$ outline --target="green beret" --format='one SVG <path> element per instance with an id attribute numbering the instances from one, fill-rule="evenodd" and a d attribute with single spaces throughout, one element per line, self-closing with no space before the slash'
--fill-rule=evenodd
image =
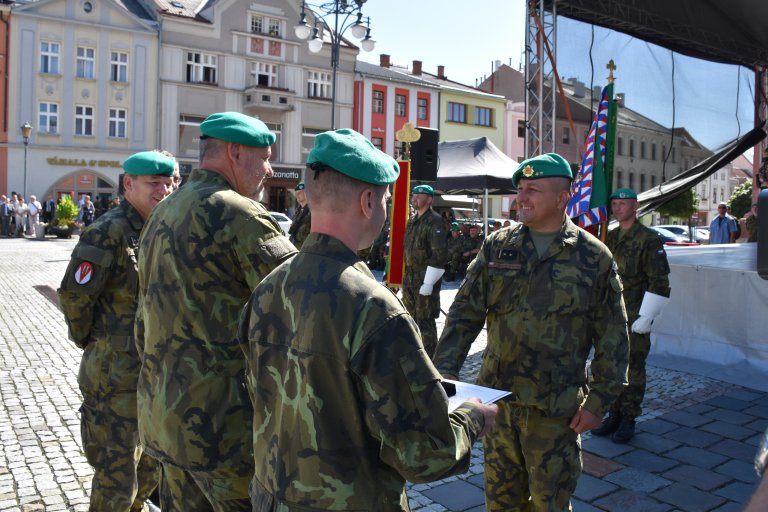
<path id="1" fill-rule="evenodd" d="M 635 191 L 630 188 L 621 188 L 616 190 L 610 195 L 609 200 L 618 199 L 637 199 L 637 195 Z"/>
<path id="2" fill-rule="evenodd" d="M 174 172 L 176 163 L 175 159 L 157 151 L 143 151 L 135 154 L 127 158 L 123 163 L 123 168 L 127 174 L 134 175 L 147 175 L 172 176 Z"/>
<path id="3" fill-rule="evenodd" d="M 212 138 L 253 147 L 268 147 L 275 143 L 276 137 L 263 122 L 255 118 L 236 112 L 224 112 L 210 115 L 199 125 L 204 138 Z"/>
<path id="4" fill-rule="evenodd" d="M 460 230 L 459 223 L 457 222 L 452 222 L 450 227 L 451 231 L 458 231 Z"/>
<path id="5" fill-rule="evenodd" d="M 305 185 L 304 182 L 301 182 L 297 184 L 294 189 L 296 191 L 304 190 L 305 189 Z"/>
<path id="6" fill-rule="evenodd" d="M 398 164 L 393 158 L 380 151 L 364 136 L 353 130 L 345 128 L 333 131 L 328 131 L 318 134 L 315 138 L 314 146 L 309 155 L 307 161 L 308 165 L 319 163 L 329 167 L 356 180 L 376 185 L 387 185 L 393 183 L 398 178 L 400 171 Z"/>
<path id="7" fill-rule="evenodd" d="M 560 155 L 553 153 L 549 153 L 524 160 L 513 174 L 512 179 L 512 185 L 516 188 L 520 179 L 533 179 L 557 177 L 565 177 L 572 180 L 573 178 L 569 163 Z"/>
<path id="8" fill-rule="evenodd" d="M 415 186 L 412 190 L 412 194 L 423 194 L 427 195 L 432 196 L 434 195 L 434 191 L 432 187 L 429 185 L 423 184 Z"/>

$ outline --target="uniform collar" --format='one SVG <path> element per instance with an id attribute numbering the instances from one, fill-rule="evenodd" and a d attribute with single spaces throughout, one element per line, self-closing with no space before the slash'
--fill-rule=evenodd
<path id="1" fill-rule="evenodd" d="M 145 222 L 139 213 L 131 203 L 127 199 L 120 202 L 117 208 L 122 210 L 131 228 L 133 228 L 136 232 L 140 232 Z"/>
<path id="2" fill-rule="evenodd" d="M 304 242 L 299 253 L 319 254 L 333 259 L 353 267 L 367 276 L 373 279 L 373 276 L 366 264 L 361 260 L 355 252 L 351 250 L 339 240 L 329 235 L 317 233 L 310 233 Z"/>

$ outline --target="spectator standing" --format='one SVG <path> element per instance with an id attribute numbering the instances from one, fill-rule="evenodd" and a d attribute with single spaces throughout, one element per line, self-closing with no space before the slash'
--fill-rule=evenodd
<path id="1" fill-rule="evenodd" d="M 623 286 L 623 294 L 630 330 L 630 348 L 628 378 L 628 385 L 622 392 L 618 399 L 611 404 L 608 415 L 599 428 L 592 430 L 592 434 L 598 436 L 611 436 L 613 443 L 626 444 L 634 435 L 636 418 L 642 414 L 642 403 L 646 387 L 646 360 L 650 350 L 651 342 L 649 334 L 652 322 L 669 300 L 670 290 L 668 275 L 670 271 L 662 240 L 656 232 L 637 221 L 636 214 L 638 204 L 636 192 L 628 188 L 621 188 L 613 192 L 609 198 L 613 216 L 619 223 L 619 227 L 607 233 L 606 244 L 616 261 Z"/>
<path id="2" fill-rule="evenodd" d="M 710 224 L 709 233 L 710 231 L 709 244 L 726 244 L 735 242 L 737 230 L 735 220 L 727 214 L 727 205 L 722 202 L 718 204 L 718 216 L 715 217 Z"/>
<path id="3" fill-rule="evenodd" d="M 434 352 L 437 341 L 436 319 L 440 312 L 440 300 L 441 278 L 448 260 L 447 240 L 442 217 L 432 209 L 434 191 L 430 185 L 417 185 L 412 190 L 411 204 L 415 213 L 406 226 L 404 241 L 404 253 L 405 273 L 403 283 L 403 303 L 418 325 L 426 352 L 431 357 Z"/>
<path id="4" fill-rule="evenodd" d="M 80 408 L 82 443 L 86 458 L 94 470 L 91 488 L 90 510 L 124 512 L 143 510 L 146 501 L 160 481 L 160 467 L 158 462 L 143 452 L 138 435 L 136 391 L 140 364 L 134 337 L 134 325 L 138 296 L 137 252 L 139 236 L 145 221 L 152 209 L 170 193 L 173 161 L 158 153 L 150 151 L 134 154 L 123 162 L 125 199 L 121 206 L 102 216 L 82 232 L 58 292 L 60 302 L 69 330 L 69 337 L 83 352 L 78 379 L 84 402 Z"/>
<path id="5" fill-rule="evenodd" d="M 758 234 L 758 219 L 757 215 L 758 207 L 758 203 L 753 203 L 751 209 L 752 210 L 745 215 L 745 228 L 748 237 L 746 242 L 757 242 Z"/>
<path id="6" fill-rule="evenodd" d="M 489 512 L 516 511 L 554 512 L 570 510 L 570 499 L 582 470 L 579 434 L 599 426 L 604 413 L 626 385 L 628 346 L 626 317 L 617 268 L 608 249 L 597 239 L 575 225 L 564 213 L 570 196 L 571 168 L 567 161 L 557 154 L 546 154 L 523 161 L 513 174 L 512 185 L 517 189 L 518 225 L 492 233 L 486 238 L 450 308 L 434 359 L 437 369 L 448 379 L 457 376 L 471 345 L 487 321 L 488 339 L 477 384 L 511 391 L 513 396 L 500 400 L 496 427 L 484 438 L 486 507 Z M 592 382 L 587 388 L 586 361 L 593 347 Z"/>
<path id="7" fill-rule="evenodd" d="M 2 231 L 0 233 L 2 236 L 7 237 L 11 236 L 11 220 L 14 213 L 13 210 L 13 206 L 11 202 L 5 194 L 0 197 L 0 218 Z"/>
<path id="8" fill-rule="evenodd" d="M 50 223 L 53 219 L 55 215 L 56 207 L 56 203 L 53 199 L 53 195 L 49 195 L 45 202 L 43 204 L 43 213 L 42 218 L 44 223 Z"/>
<path id="9" fill-rule="evenodd" d="M 80 220 L 84 226 L 84 227 L 88 227 L 94 221 L 95 217 L 95 207 L 91 200 L 90 196 L 86 195 L 82 206 L 80 210 Z"/>
<path id="10" fill-rule="evenodd" d="M 37 199 L 35 195 L 31 195 L 28 209 L 29 235 L 33 237 L 37 236 L 40 229 L 42 229 L 40 225 L 40 214 L 42 210 L 42 206 Z"/>
<path id="11" fill-rule="evenodd" d="M 312 231 L 297 256 L 275 270 L 257 286 L 241 317 L 239 338 L 248 359 L 248 388 L 254 404 L 254 451 L 257 469 L 251 486 L 252 510 L 350 510 L 409 511 L 404 482 L 428 482 L 468 470 L 473 440 L 491 428 L 497 407 L 482 405 L 477 400 L 464 403 L 449 415 L 447 398 L 439 376 L 420 343 L 417 326 L 397 298 L 377 282 L 356 252 L 370 245 L 385 223 L 389 185 L 400 175 L 397 163 L 357 132 L 345 129 L 319 134 L 307 161 L 313 177 L 306 182 L 313 208 Z"/>
<path id="12" fill-rule="evenodd" d="M 160 204 L 148 220 L 141 235 L 139 255 L 139 289 L 141 300 L 137 314 L 136 339 L 142 363 L 138 384 L 139 431 L 146 451 L 162 462 L 163 476 L 160 491 L 161 508 L 164 512 L 229 511 L 250 510 L 248 487 L 254 472 L 252 429 L 253 409 L 245 388 L 245 358 L 237 340 L 238 318 L 253 289 L 273 269 L 297 252 L 262 205 L 257 202 L 263 191 L 263 180 L 273 175 L 269 161 L 276 136 L 259 120 L 237 112 L 214 113 L 201 122 L 200 167 L 192 172 L 185 184 Z"/>
<path id="13" fill-rule="evenodd" d="M 24 197 L 18 195 L 18 199 L 15 205 L 14 211 L 15 215 L 16 229 L 15 237 L 21 237 L 25 235 L 27 231 L 28 206 L 25 201 Z"/>

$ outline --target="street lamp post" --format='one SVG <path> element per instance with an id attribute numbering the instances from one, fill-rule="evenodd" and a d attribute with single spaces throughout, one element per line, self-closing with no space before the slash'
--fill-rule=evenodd
<path id="1" fill-rule="evenodd" d="M 32 127 L 29 122 L 25 122 L 20 128 L 22 133 L 24 146 L 24 171 L 23 194 L 26 201 L 27 199 L 27 192 L 26 188 L 27 178 L 27 150 L 29 142 L 29 138 L 32 131 Z"/>
<path id="2" fill-rule="evenodd" d="M 347 29 L 351 30 L 353 36 L 360 40 L 363 51 L 369 52 L 374 49 L 375 42 L 370 35 L 370 18 L 366 18 L 366 23 L 363 23 L 362 5 L 368 0 L 336 0 L 315 5 L 302 1 L 299 23 L 294 28 L 296 36 L 300 39 L 307 39 L 312 36 L 308 43 L 309 50 L 313 53 L 317 53 L 321 51 L 323 45 L 322 34 L 323 26 L 327 27 L 330 34 L 331 42 L 332 92 L 331 129 L 335 129 L 336 94 L 337 69 L 339 64 L 341 39 L 343 34 Z M 314 23 L 311 27 L 306 20 L 308 7 L 314 18 Z M 324 17 L 334 15 L 332 30 Z"/>

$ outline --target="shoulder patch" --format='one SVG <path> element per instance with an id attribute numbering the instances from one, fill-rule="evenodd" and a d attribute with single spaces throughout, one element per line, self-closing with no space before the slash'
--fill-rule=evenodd
<path id="1" fill-rule="evenodd" d="M 74 275 L 74 281 L 80 285 L 84 285 L 88 283 L 91 279 L 93 275 L 93 266 L 90 262 L 84 261 L 77 268 Z"/>

